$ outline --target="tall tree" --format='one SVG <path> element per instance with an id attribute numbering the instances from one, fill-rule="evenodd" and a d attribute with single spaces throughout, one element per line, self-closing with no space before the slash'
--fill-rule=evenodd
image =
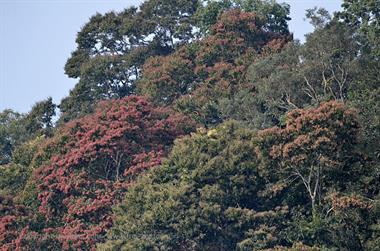
<path id="1" fill-rule="evenodd" d="M 29 113 L 25 114 L 21 114 L 9 109 L 0 112 L 0 164 L 10 163 L 14 149 L 24 143 L 35 138 L 35 137 L 43 135 L 50 136 L 53 130 L 53 118 L 55 114 L 56 105 L 52 102 L 52 98 L 50 97 L 45 100 L 38 102 L 34 105 Z"/>
<path id="2" fill-rule="evenodd" d="M 219 124 L 224 118 L 220 111 L 219 102 L 222 98 L 231 100 L 238 91 L 247 88 L 245 80 L 245 72 L 252 59 L 266 50 L 283 47 L 292 37 L 270 31 L 265 28 L 265 19 L 253 12 L 246 12 L 239 9 L 233 9 L 225 12 L 219 16 L 217 22 L 211 28 L 207 35 L 198 41 L 179 49 L 171 55 L 152 59 L 144 65 L 141 80 L 137 82 L 138 91 L 157 103 L 165 105 L 173 105 L 179 110 L 194 117 L 198 121 L 206 125 Z"/>
<path id="3" fill-rule="evenodd" d="M 0 113 L 0 164 L 5 164 L 10 162 L 15 145 L 25 133 L 22 129 L 23 129 L 19 122 L 22 117 L 22 115 L 12 110 L 5 110 Z"/>
<path id="4" fill-rule="evenodd" d="M 235 122 L 229 122 L 209 131 L 201 130 L 190 137 L 177 141 L 168 159 L 160 166 L 154 169 L 128 189 L 123 202 L 116 210 L 116 223 L 108 235 L 109 241 L 99 247 L 102 250 L 122 249 L 127 250 L 149 250 L 153 249 L 172 250 L 255 250 L 273 247 L 275 243 L 280 242 L 280 236 L 275 233 L 281 229 L 281 222 L 288 211 L 286 205 L 277 204 L 279 193 L 263 192 L 266 190 L 264 173 L 258 167 L 254 141 L 255 132 L 245 129 Z"/>
<path id="5" fill-rule="evenodd" d="M 53 138 L 47 141 L 33 158 L 33 164 L 36 169 L 30 180 L 34 185 L 29 195 L 38 198 L 36 214 L 41 214 L 44 218 L 36 228 L 30 227 L 35 224 L 31 221 L 27 230 L 28 235 L 36 235 L 43 241 L 48 234 L 52 244 L 57 245 L 63 250 L 77 249 L 88 250 L 94 247 L 95 243 L 102 241 L 106 231 L 112 224 L 112 206 L 119 201 L 120 197 L 132 181 L 142 172 L 160 163 L 162 157 L 166 155 L 174 139 L 193 130 L 195 125 L 190 119 L 166 109 L 156 108 L 139 96 L 130 96 L 126 98 L 100 103 L 95 113 L 70 122 L 60 129 Z M 26 239 L 19 236 L 24 246 L 28 247 L 31 243 Z M 38 248 L 43 248 L 46 242 L 32 244 Z"/>
<path id="6" fill-rule="evenodd" d="M 323 193 L 327 189 L 323 186 L 329 183 L 326 179 L 328 172 L 338 176 L 329 178 L 341 179 L 344 171 L 352 163 L 354 146 L 357 140 L 358 125 L 353 111 L 345 108 L 342 103 L 330 102 L 322 104 L 319 108 L 304 110 L 297 109 L 287 114 L 286 126 L 283 128 L 270 128 L 259 133 L 263 140 L 263 146 L 268 148 L 268 150 L 264 150 L 278 165 L 280 169 L 284 171 L 291 177 L 299 178 L 303 184 L 310 200 L 312 213 L 315 213 L 319 204 L 323 202 Z"/>
<path id="7" fill-rule="evenodd" d="M 53 127 L 53 118 L 56 114 L 56 106 L 53 102 L 51 96 L 45 100 L 36 103 L 32 108 L 30 112 L 26 115 L 25 120 L 25 126 L 27 133 L 32 134 L 39 132 L 40 134 L 49 135 L 52 133 Z"/>
<path id="8" fill-rule="evenodd" d="M 362 36 L 363 50 L 372 55 L 374 59 L 379 60 L 380 52 L 380 38 L 380 3 L 376 0 L 344 0 L 342 5 L 343 11 L 339 12 L 337 17 L 341 19 L 349 25 L 357 29 L 358 29 L 359 34 L 356 35 Z"/>
<path id="9" fill-rule="evenodd" d="M 79 78 L 79 82 L 70 93 L 68 97 L 62 100 L 60 108 L 63 113 L 62 120 L 66 121 L 92 111 L 99 100 L 114 98 L 121 98 L 134 93 L 134 81 L 139 78 L 141 66 L 148 57 L 158 55 L 167 55 L 175 49 L 176 45 L 187 41 L 193 37 L 192 31 L 193 27 L 192 15 L 196 11 L 198 4 L 197 0 L 185 1 L 181 0 L 171 1 L 164 1 L 150 0 L 143 3 L 139 9 L 132 7 L 118 13 L 111 12 L 104 15 L 98 14 L 92 17 L 77 35 L 77 41 L 78 46 L 66 63 L 65 70 L 68 77 Z"/>
<path id="10" fill-rule="evenodd" d="M 290 6 L 284 3 L 280 4 L 275 1 L 267 0 L 224 0 L 220 1 L 212 0 L 203 0 L 195 15 L 197 21 L 197 25 L 203 34 L 207 34 L 211 28 L 217 21 L 219 16 L 225 11 L 237 8 L 247 12 L 253 12 L 265 20 L 266 29 L 272 32 L 285 34 L 289 33 L 287 21 L 289 21 Z"/>
<path id="11" fill-rule="evenodd" d="M 370 230 L 370 225 L 376 224 L 376 211 L 372 210 L 376 203 L 377 195 L 368 193 L 365 188 L 360 185 L 369 173 L 376 172 L 376 167 L 366 167 L 359 151 L 359 123 L 357 119 L 356 112 L 335 101 L 321 104 L 318 108 L 304 109 L 296 109 L 287 114 L 286 124 L 283 128 L 273 127 L 259 132 L 259 144 L 263 159 L 263 164 L 274 168 L 278 181 L 278 185 L 285 186 L 289 192 L 285 197 L 291 207 L 297 209 L 291 213 L 291 219 L 287 236 L 291 242 L 300 241 L 310 245 L 324 246 L 344 250 L 365 250 L 365 243 L 371 239 L 371 234 L 377 235 L 376 231 Z"/>
<path id="12" fill-rule="evenodd" d="M 311 105 L 317 105 L 324 101 L 335 100 L 342 102 L 347 102 L 352 92 L 357 89 L 357 77 L 360 63 L 359 59 L 360 51 L 359 45 L 352 33 L 352 29 L 346 25 L 335 21 L 321 20 L 324 18 L 318 16 L 317 10 L 311 10 L 307 15 L 317 27 L 315 31 L 307 35 L 305 43 L 301 45 L 297 42 L 288 43 L 282 50 L 275 50 L 254 59 L 247 71 L 247 81 L 253 91 L 249 93 L 242 91 L 239 96 L 251 104 L 251 109 L 247 112 L 240 112 L 247 110 L 245 105 L 238 100 L 227 103 L 231 112 L 236 119 L 243 120 L 255 127 L 263 128 L 281 124 L 286 113 L 294 109 L 307 107 Z M 251 122 L 246 120 L 252 118 Z M 326 14 L 322 9 L 322 14 Z"/>

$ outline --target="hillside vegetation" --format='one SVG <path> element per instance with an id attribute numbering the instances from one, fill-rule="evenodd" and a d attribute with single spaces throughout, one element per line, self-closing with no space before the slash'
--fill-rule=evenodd
<path id="1" fill-rule="evenodd" d="M 380 250 L 380 2 L 376 0 L 343 0 L 342 11 L 331 15 L 324 9 L 309 9 L 305 15 L 314 27 L 304 43 L 294 40 L 288 28 L 290 6 L 267 0 L 146 0 L 141 6 L 92 16 L 77 34 L 77 49 L 71 54 L 65 66 L 66 75 L 79 81 L 66 97 L 57 105 L 49 98 L 35 104 L 29 113 L 23 114 L 10 110 L 0 111 L 0 250 L 218 250 L 223 251 L 242 250 Z M 52 122 L 58 108 L 60 112 L 58 122 Z"/>

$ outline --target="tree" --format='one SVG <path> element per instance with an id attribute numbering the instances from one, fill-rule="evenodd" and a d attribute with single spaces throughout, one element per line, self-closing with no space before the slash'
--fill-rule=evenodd
<path id="1" fill-rule="evenodd" d="M 301 45 L 296 41 L 287 44 L 279 50 L 271 50 L 267 53 L 255 59 L 247 69 L 246 76 L 250 92 L 248 92 L 243 89 L 238 93 L 237 98 L 231 101 L 224 101 L 223 108 L 225 112 L 234 118 L 256 128 L 267 128 L 276 125 L 280 125 L 283 120 L 283 116 L 289 111 L 302 107 L 310 102 L 309 98 L 303 90 L 304 81 L 299 70 L 302 66 L 299 59 L 301 56 Z"/>
<path id="2" fill-rule="evenodd" d="M 66 72 L 71 77 L 80 78 L 78 85 L 71 91 L 70 96 L 63 100 L 60 106 L 63 115 L 60 121 L 66 121 L 93 111 L 94 103 L 102 99 L 119 98 L 135 93 L 135 86 L 141 76 L 141 69 L 145 69 L 146 73 L 139 85 L 155 87 L 149 93 L 153 94 L 156 87 L 147 83 L 150 77 L 148 72 L 154 70 L 148 65 L 153 64 L 153 60 L 147 61 L 150 56 L 157 56 L 156 61 L 174 52 L 182 45 L 192 43 L 197 27 L 204 27 L 202 19 L 209 17 L 208 5 L 212 9 L 220 4 L 212 1 L 201 4 L 197 1 L 161 1 L 151 0 L 144 3 L 139 10 L 135 8 L 130 8 L 119 14 L 109 13 L 103 16 L 95 15 L 77 36 L 78 49 L 74 52 L 66 65 Z M 247 47 L 257 50 L 270 38 L 288 37 L 289 33 L 286 22 L 289 18 L 289 6 L 265 1 L 232 1 L 228 3 L 221 3 L 221 9 L 216 10 L 219 14 L 213 14 L 215 21 L 205 21 L 209 25 L 207 34 L 213 34 L 201 47 L 215 51 L 212 53 L 225 53 L 229 50 L 217 51 L 212 48 L 211 39 L 215 39 L 216 44 L 225 42 L 227 46 L 240 45 L 233 51 L 240 50 L 239 55 L 243 53 L 245 41 Z M 225 11 L 235 11 L 230 8 L 240 8 L 251 15 L 254 11 L 258 15 L 252 20 L 245 19 L 240 15 L 240 24 L 254 22 L 259 26 L 256 33 L 248 27 L 238 26 L 239 22 L 234 24 L 232 19 L 228 20 L 227 15 L 220 15 Z M 157 83 L 163 90 L 168 89 L 161 95 L 166 95 L 167 91 L 173 91 L 186 92 L 185 86 L 192 82 L 192 74 L 186 72 L 181 75 L 189 78 L 177 80 L 185 83 L 176 83 L 180 88 L 166 87 L 161 83 Z M 221 29 L 218 36 L 214 26 L 221 16 L 226 27 L 226 31 L 231 32 L 223 38 Z M 171 97 L 161 103 L 168 104 L 177 95 L 170 92 Z M 229 35 L 239 37 L 235 39 L 228 40 Z M 142 93 L 145 88 L 138 87 L 138 93 Z M 165 64 L 166 70 L 170 70 L 168 64 Z M 233 55 L 227 55 L 231 61 Z M 188 66 L 188 70 L 192 67 L 191 62 Z M 185 70 L 180 68 L 171 71 Z M 176 60 L 181 60 L 186 58 L 179 59 L 177 54 Z M 198 69 L 204 67 L 199 64 Z M 236 68 L 234 64 L 229 68 Z M 242 41 L 243 37 L 249 40 Z M 188 62 L 182 61 L 179 65 Z M 147 65 L 141 67 L 146 61 Z M 238 28 L 242 28 L 240 34 Z M 184 53 L 182 49 L 179 54 Z"/>
<path id="3" fill-rule="evenodd" d="M 243 104 L 239 104 L 239 101 L 229 102 L 225 105 L 233 108 L 237 114 L 243 114 L 234 118 L 245 121 L 245 116 L 255 117 L 249 122 L 252 126 L 263 128 L 281 124 L 286 113 L 294 109 L 307 107 L 311 105 L 318 105 L 322 102 L 333 100 L 344 102 L 349 101 L 350 93 L 358 89 L 356 80 L 360 63 L 358 59 L 360 49 L 356 40 L 352 35 L 352 29 L 343 24 L 333 21 L 327 23 L 314 16 L 312 9 L 308 16 L 319 26 L 314 32 L 307 35 L 306 42 L 302 45 L 297 42 L 289 43 L 280 50 L 273 50 L 266 54 L 253 60 L 247 71 L 247 81 L 252 91 L 248 93 L 244 91 L 239 95 L 249 101 L 252 107 L 248 114 L 239 111 L 247 109 Z"/>
<path id="4" fill-rule="evenodd" d="M 209 35 L 200 41 L 195 60 L 196 64 L 195 72 L 200 78 L 201 84 L 191 93 L 180 98 L 176 104 L 178 108 L 186 113 L 190 111 L 197 120 L 206 125 L 218 124 L 225 119 L 221 111 L 219 100 L 224 99 L 233 100 L 236 93 L 240 90 L 247 89 L 247 83 L 245 78 L 245 74 L 250 63 L 257 55 L 262 53 L 267 47 L 277 47 L 281 48 L 291 38 L 287 35 L 267 31 L 265 27 L 265 21 L 253 12 L 245 12 L 238 9 L 234 9 L 225 12 L 219 16 L 217 23 L 213 25 Z"/>
<path id="5" fill-rule="evenodd" d="M 55 109 L 56 111 L 56 106 L 53 102 L 51 97 L 48 97 L 47 99 L 36 103 L 32 108 L 30 112 L 26 115 L 25 120 L 25 127 L 28 133 L 34 135 L 42 134 L 47 136 L 51 135 L 53 127 L 53 118 L 56 114 Z"/>
<path id="6" fill-rule="evenodd" d="M 192 15 L 196 11 L 198 4 L 197 0 L 186 1 L 182 0 L 170 1 L 149 0 L 143 3 L 139 9 L 132 7 L 118 13 L 111 12 L 104 15 L 98 14 L 93 16 L 78 34 L 76 41 L 78 46 L 66 63 L 65 70 L 68 76 L 74 78 L 80 78 L 79 82 L 65 99 L 60 103 L 60 108 L 63 113 L 61 121 L 65 122 L 93 111 L 96 103 L 101 100 L 113 98 L 122 98 L 135 92 L 135 82 L 140 76 L 141 67 L 148 57 L 159 55 L 167 55 L 174 51 L 176 46 L 187 41 L 193 37 L 192 31 L 193 27 Z"/>
<path id="7" fill-rule="evenodd" d="M 311 9 L 305 14 L 316 30 L 306 36 L 305 44 L 293 40 L 288 28 L 289 6 L 268 0 L 147 0 L 138 8 L 132 7 L 118 13 L 95 14 L 77 35 L 77 47 L 68 60 L 65 69 L 67 76 L 78 79 L 78 83 L 59 106 L 63 113 L 58 123 L 54 123 L 56 105 L 49 98 L 35 104 L 29 113 L 21 114 L 8 109 L 0 113 L 0 250 L 157 250 L 377 250 L 380 243 L 380 153 L 379 31 L 379 4 L 372 0 L 344 0 L 342 11 L 331 16 L 325 9 Z"/>
<path id="8" fill-rule="evenodd" d="M 5 110 L 0 113 L 0 165 L 3 164 L 10 163 L 14 149 L 22 144 L 39 136 L 43 135 L 50 136 L 53 129 L 53 124 L 52 120 L 55 115 L 55 105 L 50 97 L 45 100 L 38 102 L 34 105 L 29 113 L 25 114 L 21 114 L 9 109 Z"/>
<path id="9" fill-rule="evenodd" d="M 27 181 L 32 173 L 33 167 L 33 159 L 39 149 L 40 145 L 44 143 L 45 137 L 41 136 L 26 142 L 16 147 L 12 153 L 12 161 L 6 164 L 0 165 L 0 194 L 9 196 L 10 195 L 14 196 L 14 200 L 22 192 L 25 186 Z"/>
<path id="10" fill-rule="evenodd" d="M 194 71 L 195 65 L 194 58 L 195 58 L 193 46 L 190 45 L 180 48 L 173 54 L 166 56 L 158 56 L 150 58 L 144 65 L 142 71 L 142 77 L 137 84 L 137 90 L 139 94 L 146 95 L 153 103 L 160 105 L 170 105 L 178 98 L 191 92 L 195 88 L 197 77 Z"/>
<path id="11" fill-rule="evenodd" d="M 280 243 L 280 237 L 281 222 L 289 210 L 286 205 L 277 204 L 280 193 L 267 188 L 265 184 L 265 172 L 258 167 L 254 141 L 255 135 L 254 131 L 245 129 L 235 122 L 226 122 L 214 129 L 208 131 L 201 129 L 197 133 L 177 141 L 167 160 L 160 166 L 153 169 L 134 183 L 128 190 L 121 205 L 115 209 L 116 216 L 115 225 L 108 234 L 109 240 L 103 245 L 99 245 L 100 250 L 122 249 L 127 250 L 149 250 L 153 249 L 176 250 L 256 250 L 264 248 L 273 247 L 275 243 Z"/>
<path id="12" fill-rule="evenodd" d="M 359 49 L 356 41 L 352 35 L 352 29 L 340 23 L 331 22 L 322 29 L 318 29 L 308 36 L 301 59 L 305 61 L 302 73 L 305 83 L 305 92 L 314 102 L 319 103 L 324 100 L 329 100 L 333 99 L 343 102 L 347 100 L 349 90 L 352 89 L 352 81 L 356 70 L 357 58 L 359 53 Z"/>
<path id="13" fill-rule="evenodd" d="M 288 192 L 289 198 L 285 198 L 291 208 L 297 208 L 290 215 L 293 223 L 289 224 L 289 231 L 292 241 L 301 241 L 306 244 L 351 250 L 364 250 L 364 244 L 370 238 L 368 234 L 372 232 L 369 226 L 377 222 L 373 218 L 376 213 L 372 211 L 376 195 L 370 195 L 360 184 L 366 179 L 367 173 L 372 173 L 375 169 L 369 169 L 361 164 L 365 162 L 358 151 L 359 125 L 355 111 L 346 107 L 341 103 L 331 101 L 321 104 L 318 108 L 302 109 L 297 109 L 287 114 L 286 124 L 283 128 L 273 127 L 259 132 L 259 145 L 263 160 L 263 165 L 274 168 L 279 184 L 288 184 L 288 189 L 294 187 Z"/>
<path id="14" fill-rule="evenodd" d="M 95 113 L 70 122 L 56 132 L 54 137 L 45 142 L 33 159 L 33 166 L 37 167 L 30 179 L 34 185 L 26 184 L 36 190 L 28 196 L 36 196 L 38 200 L 38 212 L 44 216 L 43 226 L 33 227 L 28 228 L 28 233 L 39 236 L 43 239 L 49 236 L 51 242 L 40 245 L 58 245 L 60 249 L 67 250 L 71 248 L 90 249 L 94 247 L 95 243 L 101 242 L 106 231 L 112 224 L 112 206 L 118 202 L 125 190 L 140 173 L 160 163 L 162 157 L 166 155 L 174 139 L 193 130 L 195 125 L 193 121 L 177 113 L 173 113 L 168 109 L 156 108 L 139 96 L 130 96 L 126 98 L 100 103 Z M 19 236 L 25 246 L 33 245 Z M 37 243 L 37 248 L 43 248 Z"/>
<path id="15" fill-rule="evenodd" d="M 378 157 L 373 157 L 379 155 L 380 150 L 377 143 L 371 144 L 379 140 L 379 117 L 378 119 L 379 103 L 378 97 L 380 82 L 380 73 L 379 75 L 380 62 L 379 58 L 380 54 L 379 40 L 380 34 L 380 2 L 370 0 L 358 1 L 354 0 L 352 1 L 343 1 L 342 8 L 344 9 L 338 13 L 335 18 L 349 26 L 352 30 L 356 40 L 359 45 L 360 53 L 358 60 L 358 68 L 354 80 L 355 87 L 350 91 L 350 101 L 356 108 L 360 110 L 360 120 L 362 121 L 363 131 L 365 138 L 362 142 L 366 142 L 364 147 L 366 152 L 370 159 L 369 166 L 379 165 L 378 161 Z"/>
<path id="16" fill-rule="evenodd" d="M 290 19 L 289 15 L 290 9 L 289 5 L 284 3 L 280 4 L 275 1 L 261 0 L 225 0 L 221 1 L 209 0 L 202 1 L 203 5 L 199 7 L 195 15 L 197 21 L 197 25 L 202 33 L 205 34 L 210 31 L 210 29 L 217 21 L 220 15 L 224 12 L 235 8 L 240 9 L 246 12 L 253 12 L 260 16 L 260 18 L 264 19 L 265 25 L 267 30 L 277 33 L 288 34 L 289 32 L 287 23 Z"/>
<path id="17" fill-rule="evenodd" d="M 380 3 L 375 0 L 366 0 L 362 1 L 354 0 L 344 0 L 342 6 L 344 10 L 337 14 L 337 18 L 338 18 L 358 30 L 359 34 L 364 36 L 362 41 L 363 43 L 363 52 L 371 54 L 378 62 L 380 54 L 379 40 L 380 34 Z"/>
<path id="18" fill-rule="evenodd" d="M 10 162 L 15 145 L 20 139 L 24 133 L 22 132 L 20 123 L 19 122 L 22 116 L 22 115 L 18 113 L 11 110 L 5 110 L 0 113 L 0 164 L 5 164 Z"/>
<path id="19" fill-rule="evenodd" d="M 345 108 L 343 104 L 335 102 L 329 102 L 323 104 L 316 109 L 303 110 L 297 109 L 287 114 L 286 124 L 285 128 L 270 128 L 259 133 L 262 140 L 262 144 L 265 154 L 272 158 L 279 167 L 279 171 L 283 171 L 288 175 L 290 180 L 293 176 L 301 180 L 305 188 L 311 203 L 312 212 L 315 213 L 319 204 L 322 202 L 326 184 L 331 184 L 339 185 L 337 181 L 345 176 L 345 172 L 354 157 L 353 152 L 356 141 L 359 126 L 353 111 Z M 330 183 L 328 179 L 336 179 Z M 331 174 L 338 175 L 330 177 Z"/>
<path id="20" fill-rule="evenodd" d="M 10 196 L 6 196 L 0 195 L 0 243 L 2 250 L 10 250 L 13 248 L 20 250 L 20 243 L 17 238 L 19 235 L 19 229 L 23 227 L 22 221 L 27 215 L 27 211 L 25 207 L 19 206 L 15 204 Z"/>

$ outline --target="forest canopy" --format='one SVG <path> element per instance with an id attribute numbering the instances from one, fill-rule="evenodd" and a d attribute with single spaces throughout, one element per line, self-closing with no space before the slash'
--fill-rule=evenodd
<path id="1" fill-rule="evenodd" d="M 65 73 L 78 83 L 58 105 L 48 98 L 35 104 L 29 113 L 24 114 L 8 109 L 0 112 L 0 250 L 264 250 L 380 250 L 380 2 L 376 0 L 343 0 L 341 11 L 331 14 L 321 7 L 308 10 L 305 15 L 314 28 L 303 43 L 294 39 L 288 28 L 290 5 L 269 0 L 146 0 L 141 6 L 92 16 L 77 34 L 76 47 L 66 62 Z"/>

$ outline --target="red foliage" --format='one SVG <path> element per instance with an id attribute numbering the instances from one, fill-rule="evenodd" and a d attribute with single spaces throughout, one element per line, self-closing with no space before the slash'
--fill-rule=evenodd
<path id="1" fill-rule="evenodd" d="M 155 57 L 147 61 L 143 68 L 142 78 L 138 83 L 138 88 L 140 92 L 156 103 L 166 105 L 176 103 L 177 107 L 185 113 L 195 115 L 196 119 L 204 122 L 218 120 L 213 117 L 212 104 L 222 97 L 231 98 L 238 90 L 246 89 L 247 85 L 245 75 L 247 68 L 257 56 L 263 52 L 278 51 L 292 38 L 271 32 L 266 29 L 261 19 L 251 12 L 245 12 L 238 9 L 233 9 L 222 14 L 215 25 L 211 29 L 209 35 L 189 45 L 184 46 L 171 55 L 163 57 Z"/>
<path id="2" fill-rule="evenodd" d="M 45 155 L 50 151 L 50 158 L 39 168 L 34 172 L 34 177 L 37 182 L 38 198 L 40 202 L 39 211 L 46 217 L 46 227 L 44 233 L 54 236 L 64 250 L 72 249 L 93 249 L 96 242 L 101 242 L 104 238 L 105 231 L 112 225 L 112 206 L 120 200 L 125 190 L 136 175 L 147 169 L 160 164 L 161 158 L 165 156 L 175 138 L 190 132 L 195 128 L 194 121 L 166 109 L 153 107 L 143 97 L 131 96 L 123 99 L 102 102 L 98 107 L 95 113 L 69 123 L 64 126 L 54 139 L 45 146 L 41 155 Z M 8 224 L 5 218 L 4 225 Z M 20 234 L 18 239 L 23 239 Z"/>
<path id="3" fill-rule="evenodd" d="M 369 209 L 373 208 L 373 203 L 367 199 L 367 200 L 355 194 L 343 196 L 336 193 L 333 193 L 330 197 L 331 203 L 335 213 L 340 211 L 343 212 L 349 209 L 350 208 Z"/>
<path id="4" fill-rule="evenodd" d="M 263 143 L 270 148 L 269 155 L 273 158 L 289 158 L 305 154 L 309 156 L 313 153 L 322 153 L 325 155 L 331 155 L 335 156 L 338 152 L 351 147 L 356 141 L 358 130 L 358 123 L 355 116 L 355 111 L 347 108 L 344 104 L 334 101 L 322 103 L 318 108 L 312 109 L 296 109 L 287 114 L 286 123 L 285 128 L 280 128 L 276 127 L 263 130 L 259 133 Z"/>
<path id="5" fill-rule="evenodd" d="M 197 62 L 206 67 L 212 66 L 217 62 L 223 62 L 232 63 L 239 57 L 243 56 L 248 53 L 260 53 L 265 46 L 269 46 L 270 47 L 284 45 L 290 38 L 282 35 L 267 31 L 264 27 L 264 25 L 260 19 L 253 12 L 245 12 L 238 9 L 233 9 L 222 14 L 215 25 L 212 28 L 209 36 L 202 40 L 197 55 Z"/>
<path id="6" fill-rule="evenodd" d="M 20 226 L 21 228 L 23 224 L 22 222 L 24 218 L 28 216 L 28 213 L 25 207 L 18 205 L 14 203 L 11 197 L 0 196 L 0 243 L 1 245 L 0 250 L 4 251 L 7 250 L 15 250 L 13 249 L 19 250 L 20 242 L 24 235 L 25 230 L 19 233 Z"/>
<path id="7" fill-rule="evenodd" d="M 331 101 L 321 104 L 318 108 L 304 109 L 297 109 L 287 114 L 286 123 L 284 128 L 275 127 L 259 132 L 261 153 L 265 160 L 267 165 L 275 167 L 279 173 L 285 174 L 286 178 L 293 177 L 298 177 L 304 185 L 311 199 L 313 210 L 316 199 L 326 192 L 326 187 L 333 187 L 338 190 L 346 185 L 352 171 L 352 164 L 356 157 L 355 146 L 358 134 L 359 127 L 354 110 L 348 108 L 342 103 Z"/>
<path id="8" fill-rule="evenodd" d="M 189 106 L 194 113 L 194 109 L 200 117 L 205 117 L 206 122 L 212 112 L 209 105 L 213 103 L 217 103 L 220 98 L 232 99 L 235 94 L 240 90 L 246 90 L 248 85 L 245 76 L 248 67 L 260 54 L 280 50 L 291 38 L 291 37 L 267 31 L 262 22 L 254 13 L 242 11 L 238 9 L 234 9 L 224 13 L 219 17 L 218 21 L 212 28 L 209 35 L 199 42 L 198 48 L 195 57 L 195 66 L 194 70 L 202 84 L 198 84 L 196 89 L 189 94 L 181 97 L 179 101 L 181 106 Z"/>
<path id="9" fill-rule="evenodd" d="M 146 62 L 143 67 L 143 76 L 141 80 L 139 80 L 138 86 L 139 92 L 149 97 L 153 101 L 158 104 L 164 104 L 162 105 L 171 104 L 176 99 L 182 95 L 186 94 L 192 89 L 192 85 L 196 78 L 196 74 L 194 72 L 194 56 L 187 47 L 182 47 L 172 54 L 167 56 L 159 56 L 153 57 Z"/>

